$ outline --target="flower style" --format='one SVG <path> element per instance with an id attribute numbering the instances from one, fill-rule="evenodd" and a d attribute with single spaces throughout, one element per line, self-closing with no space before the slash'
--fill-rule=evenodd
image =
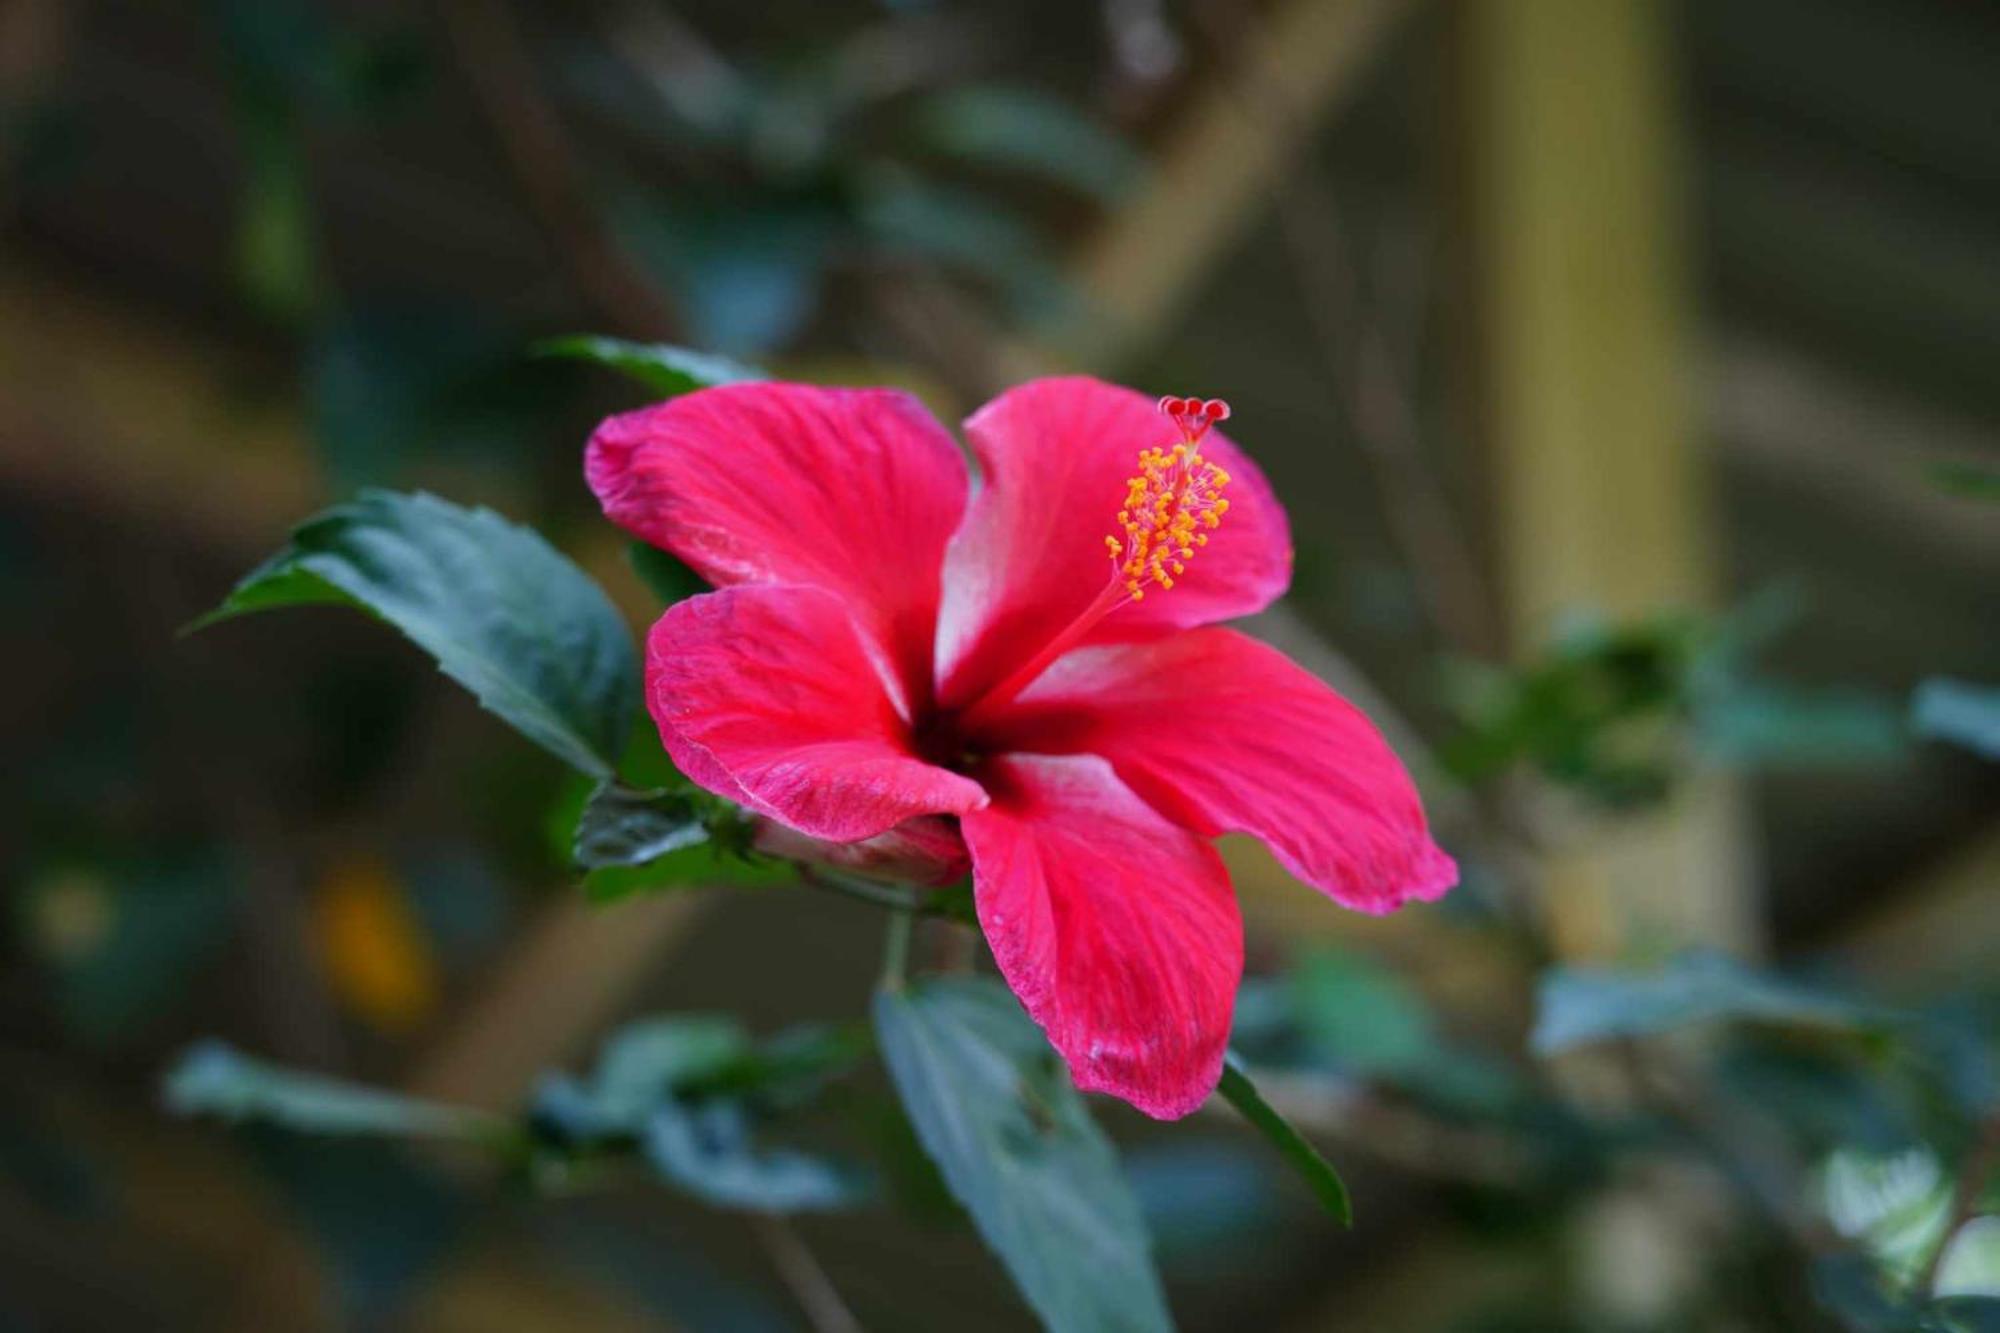
<path id="1" fill-rule="evenodd" d="M 647 640 L 646 697 L 668 752 L 691 780 L 806 838 L 971 862 L 977 913 L 1001 972 L 1085 1089 L 1111 1092 L 1159 1119 L 1190 1113 L 1217 1085 L 1243 962 L 1242 921 L 1213 837 L 1234 830 L 1261 837 L 1295 875 L 1349 907 L 1376 914 L 1441 895 L 1457 880 L 1455 863 L 1432 842 L 1412 781 L 1374 727 L 1352 706 L 1274 649 L 1212 622 L 1257 612 L 1285 591 L 1292 566 L 1288 520 L 1260 471 L 1212 426 L 1229 414 L 1221 400 L 1149 399 L 1091 378 L 1038 379 L 1001 394 L 965 424 L 984 482 L 974 491 L 953 438 L 906 393 L 763 383 L 715 387 L 605 421 L 589 442 L 585 474 L 611 519 L 673 553 L 719 588 L 670 607 Z"/>

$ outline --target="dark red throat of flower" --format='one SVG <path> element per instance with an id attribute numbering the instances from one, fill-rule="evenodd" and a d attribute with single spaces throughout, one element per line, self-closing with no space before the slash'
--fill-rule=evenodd
<path id="1" fill-rule="evenodd" d="M 1221 493 L 1231 481 L 1226 471 L 1200 453 L 1200 443 L 1212 426 L 1230 416 L 1229 404 L 1219 398 L 1203 399 L 1168 396 L 1160 399 L 1157 408 L 1178 428 L 1181 438 L 1170 446 L 1147 448 L 1137 454 L 1138 470 L 1129 480 L 1115 519 L 1121 534 L 1104 537 L 1112 568 L 1106 584 L 1085 610 L 1030 660 L 976 701 L 961 718 L 964 727 L 976 727 L 1013 699 L 1057 659 L 1079 643 L 1101 620 L 1125 604 L 1142 600 L 1151 586 L 1170 591 L 1230 508 Z"/>

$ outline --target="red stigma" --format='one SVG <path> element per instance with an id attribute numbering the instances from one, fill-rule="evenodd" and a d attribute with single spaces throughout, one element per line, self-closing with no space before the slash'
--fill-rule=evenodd
<path id="1" fill-rule="evenodd" d="M 1220 398 L 1203 399 L 1172 396 L 1164 396 L 1158 400 L 1158 410 L 1173 421 L 1180 430 L 1184 441 L 1191 444 L 1199 442 L 1214 423 L 1230 417 L 1230 406 Z"/>

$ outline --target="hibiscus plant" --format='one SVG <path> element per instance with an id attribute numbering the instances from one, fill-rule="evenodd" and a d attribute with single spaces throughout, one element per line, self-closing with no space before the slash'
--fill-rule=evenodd
<path id="1" fill-rule="evenodd" d="M 595 784 L 575 820 L 575 859 L 605 911 L 632 892 L 792 883 L 856 897 L 886 910 L 885 951 L 871 1027 L 795 1032 L 755 1043 L 729 1020 L 662 1019 L 618 1034 L 589 1078 L 551 1077 L 518 1122 L 284 1072 L 211 1044 L 184 1060 L 168 1087 L 179 1106 L 321 1130 L 473 1139 L 544 1180 L 628 1154 L 712 1203 L 767 1213 L 844 1206 L 867 1191 L 855 1164 L 765 1140 L 772 1115 L 879 1055 L 920 1145 L 1040 1318 L 1053 1329 L 1169 1326 L 1140 1212 L 1080 1092 L 1106 1093 L 1161 1121 L 1187 1117 L 1220 1090 L 1344 1221 L 1347 1196 L 1336 1173 L 1260 1096 L 1228 1048 L 1244 957 L 1243 925 L 1215 837 L 1254 834 L 1301 881 L 1350 909 L 1379 914 L 1450 890 L 1458 869 L 1433 840 L 1411 776 L 1366 716 L 1280 652 L 1219 622 L 1261 611 L 1287 589 L 1293 557 L 1286 513 L 1254 462 L 1217 427 L 1230 413 L 1220 399 L 1158 398 L 1081 376 L 1034 380 L 1004 392 L 965 423 L 975 474 L 955 439 L 906 392 L 767 382 L 734 363 L 672 349 L 577 338 L 551 348 L 627 370 L 664 400 L 603 422 L 584 452 L 587 483 L 671 599 L 636 654 L 626 625 L 596 583 L 529 530 L 428 495 L 367 492 L 310 520 L 204 622 L 308 602 L 355 606 L 397 627 L 495 714 Z M 997 981 L 972 949 L 933 967 L 912 965 L 917 921 L 983 939 Z"/>

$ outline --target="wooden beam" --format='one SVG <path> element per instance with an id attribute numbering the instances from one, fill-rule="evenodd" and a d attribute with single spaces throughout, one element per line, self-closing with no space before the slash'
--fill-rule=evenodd
<path id="1" fill-rule="evenodd" d="M 1707 604 L 1714 585 L 1716 548 L 1689 379 L 1688 265 L 1679 184 L 1682 154 L 1671 27 L 1663 0 L 1464 0 L 1460 14 L 1465 91 L 1462 130 L 1474 280 L 1480 418 L 1492 459 L 1506 611 L 1516 651 L 1532 654 L 1571 615 L 1635 616 Z M 1707 776 L 1661 813 L 1589 826 L 1552 860 L 1547 892 L 1558 948 L 1571 956 L 1603 956 L 1696 941 L 1748 949 L 1758 935 L 1746 864 L 1747 822 L 1735 783 Z"/>

